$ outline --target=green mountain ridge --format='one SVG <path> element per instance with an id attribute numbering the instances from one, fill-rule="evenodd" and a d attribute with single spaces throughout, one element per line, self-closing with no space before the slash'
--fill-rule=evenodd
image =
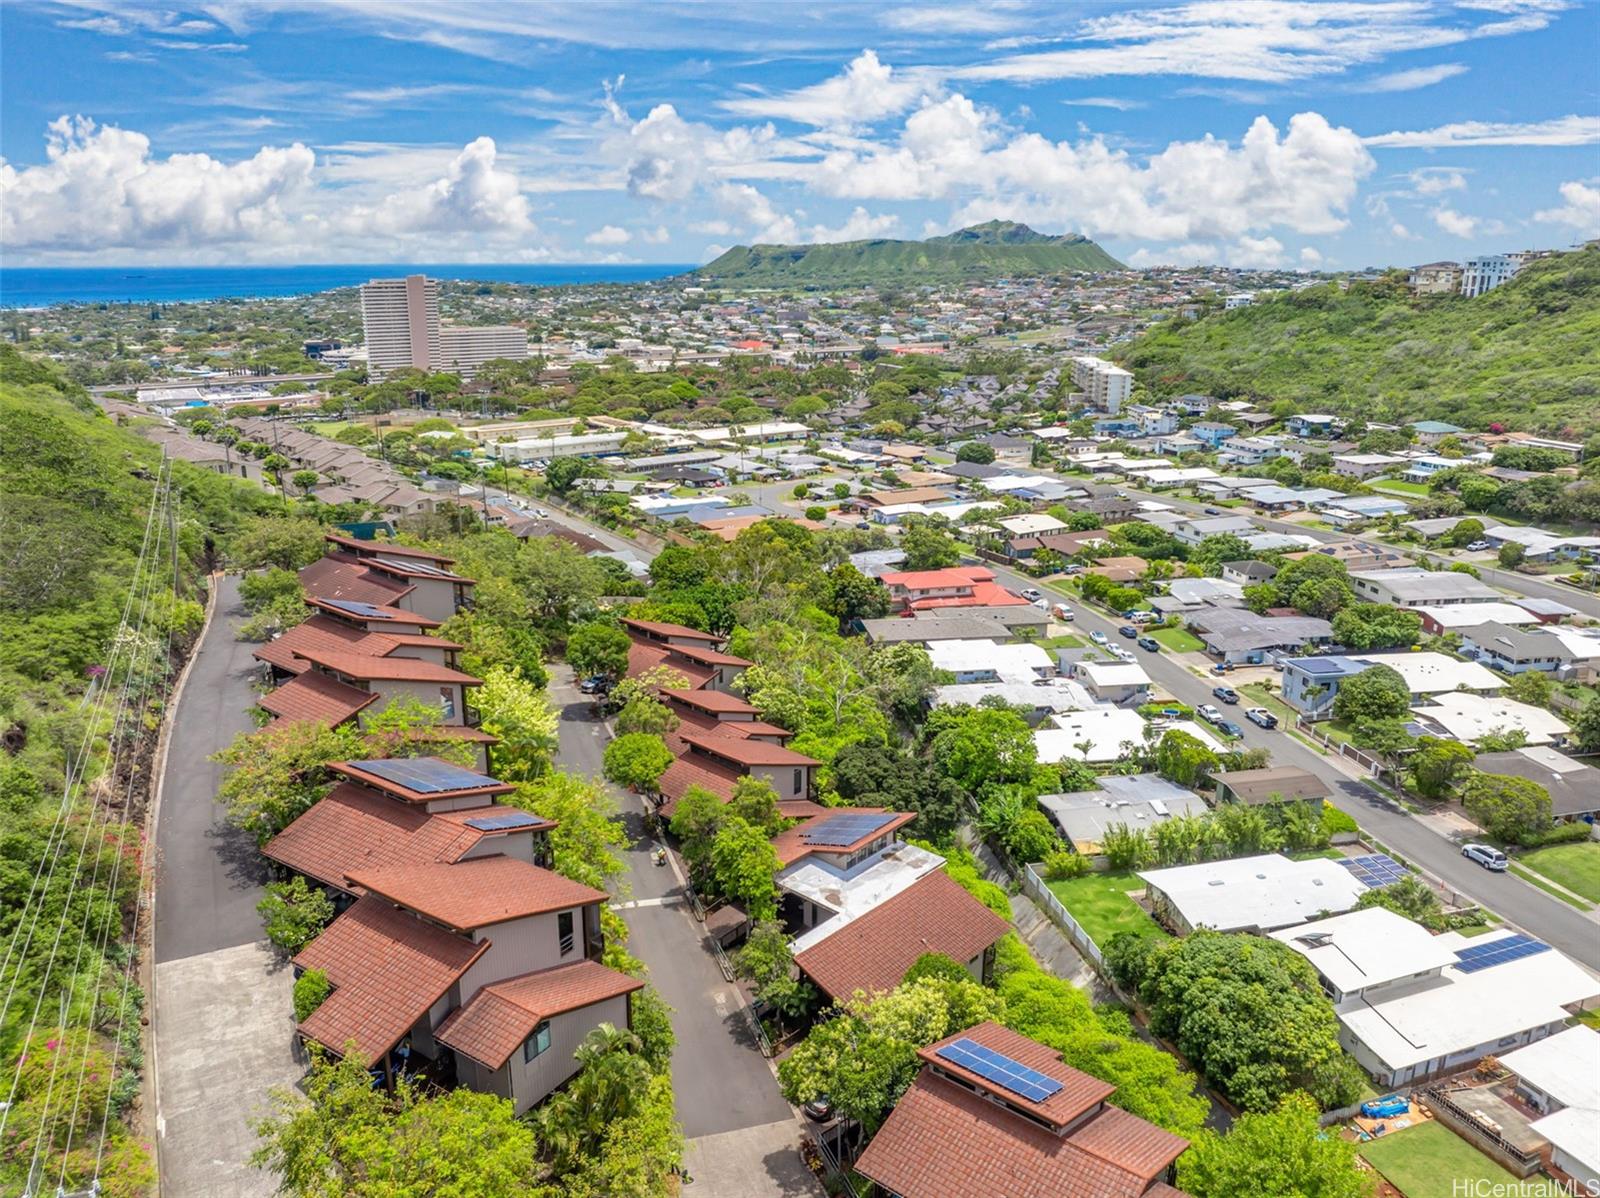
<path id="1" fill-rule="evenodd" d="M 1600 248 L 1533 261 L 1508 283 L 1478 298 L 1412 296 L 1399 271 L 1372 282 L 1330 283 L 1258 298 L 1252 306 L 1158 325 L 1114 355 L 1154 398 L 1196 393 L 1268 403 L 1288 399 L 1301 411 L 1322 411 L 1392 424 L 1433 417 L 1478 430 L 1497 422 L 1507 429 L 1581 438 L 1600 431 Z"/>
<path id="2" fill-rule="evenodd" d="M 1044 235 L 1020 223 L 996 220 L 923 241 L 876 239 L 805 245 L 758 245 L 734 247 L 692 274 L 701 279 L 756 284 L 806 284 L 890 282 L 942 282 L 1122 269 L 1122 264 L 1081 234 Z"/>

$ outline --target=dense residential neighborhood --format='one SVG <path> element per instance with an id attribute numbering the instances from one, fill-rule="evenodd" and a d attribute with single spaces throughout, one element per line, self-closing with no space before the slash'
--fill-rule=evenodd
<path id="1" fill-rule="evenodd" d="M 179 1192 L 266 1193 L 345 1109 L 373 1136 L 481 1126 L 510 1147 L 508 1193 L 767 1195 L 1110 1194 L 1230 1198 L 1213 1170 L 1259 1144 L 1350 1194 L 1364 1193 L 1389 1144 L 1424 1130 L 1484 1174 L 1584 1185 L 1597 1176 L 1591 1087 L 1545 1046 L 1592 1058 L 1600 999 L 1599 549 L 1595 439 L 1314 410 L 1260 393 L 1209 395 L 1167 386 L 1138 368 L 1141 329 L 1234 320 L 1280 303 L 1261 279 L 1244 305 L 1214 271 L 923 289 L 898 298 L 712 299 L 699 284 L 652 285 L 625 301 L 715 320 L 714 337 L 680 345 L 587 294 L 584 337 L 554 335 L 580 295 L 538 297 L 545 335 L 464 372 L 369 366 L 329 345 L 305 380 L 221 377 L 83 392 L 42 360 L 7 351 L 7 371 L 37 394 L 14 405 L 35 443 L 78 440 L 90 474 L 125 454 L 154 508 L 119 532 L 132 603 L 114 645 L 173 644 L 158 664 L 76 653 L 68 673 L 144 689 L 152 718 L 137 736 L 107 707 L 107 734 L 149 763 L 115 774 L 130 796 L 95 809 L 125 825 L 154 807 L 156 853 L 136 881 L 155 909 L 148 1096 L 127 1085 L 117 1125 L 128 1146 L 149 1120 L 163 1177 Z M 262 1067 L 205 1101 L 218 1054 L 182 1044 L 181 1022 L 262 1045 Z M 12 712 L 15 787 L 48 783 L 27 718 Z M 23 579 L 48 594 L 73 538 L 60 522 Z M 1053 336 L 1012 341 L 981 314 L 1032 310 Z M 69 1064 L 87 1072 L 128 1049 L 77 1040 Z M 206 937 L 195 902 L 227 909 L 228 937 Z M 39 815 L 38 863 L 65 844 Z M 49 1082 L 18 1109 L 49 1112 Z"/>

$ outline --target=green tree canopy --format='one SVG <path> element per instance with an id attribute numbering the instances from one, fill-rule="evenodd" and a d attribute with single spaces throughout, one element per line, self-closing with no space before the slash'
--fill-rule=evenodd
<path id="1" fill-rule="evenodd" d="M 1506 842 L 1518 843 L 1535 834 L 1548 830 L 1553 823 L 1551 798 L 1547 789 L 1537 782 L 1510 775 L 1495 775 L 1472 770 L 1459 788 L 1462 803 L 1469 815 L 1493 837 Z"/>
<path id="2" fill-rule="evenodd" d="M 613 624 L 595 622 L 578 626 L 568 637 L 566 655 L 569 663 L 578 674 L 586 676 L 599 675 L 615 678 L 627 672 L 631 640 L 623 629 Z"/>
<path id="3" fill-rule="evenodd" d="M 1243 1194 L 1269 1194 L 1285 1198 L 1366 1198 L 1375 1190 L 1375 1177 L 1357 1164 L 1358 1145 L 1321 1127 L 1317 1105 L 1302 1093 L 1286 1096 L 1274 1111 L 1243 1114 L 1225 1135 L 1206 1129 L 1199 1132 L 1178 1162 L 1178 1185 L 1194 1198 L 1235 1198 Z"/>

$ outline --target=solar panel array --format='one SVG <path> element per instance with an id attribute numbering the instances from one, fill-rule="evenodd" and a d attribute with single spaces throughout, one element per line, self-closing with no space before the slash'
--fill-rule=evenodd
<path id="1" fill-rule="evenodd" d="M 968 1038 L 963 1038 L 934 1050 L 939 1057 L 1034 1103 L 1044 1102 L 1063 1088 L 1063 1083 L 1028 1067 L 1006 1055 L 985 1047 Z"/>
<path id="2" fill-rule="evenodd" d="M 381 608 L 369 603 L 340 599 L 330 599 L 323 601 L 328 605 L 349 613 L 366 618 L 388 618 Z"/>
<path id="3" fill-rule="evenodd" d="M 383 759 L 352 763 L 357 768 L 418 793 L 433 793 L 481 787 L 495 782 L 492 778 L 444 761 L 427 758 Z"/>
<path id="4" fill-rule="evenodd" d="M 1343 662 L 1330 659 L 1321 659 L 1313 657 L 1295 659 L 1295 667 L 1305 673 L 1315 675 L 1342 673 L 1346 671 L 1347 667 Z"/>
<path id="5" fill-rule="evenodd" d="M 1550 946 L 1519 933 L 1485 944 L 1476 944 L 1464 949 L 1454 950 L 1458 960 L 1457 969 L 1464 973 L 1471 973 L 1550 950 Z"/>
<path id="6" fill-rule="evenodd" d="M 1402 881 L 1410 871 L 1384 853 L 1340 859 L 1338 863 L 1352 873 L 1357 880 L 1367 887 L 1373 889 L 1385 887 Z"/>
<path id="7" fill-rule="evenodd" d="M 510 810 L 489 816 L 472 817 L 465 821 L 466 825 L 480 831 L 501 831 L 532 826 L 544 822 L 536 816 L 524 811 Z"/>
<path id="8" fill-rule="evenodd" d="M 807 844 L 839 846 L 848 845 L 874 833 L 894 820 L 896 815 L 879 813 L 862 813 L 832 816 L 801 830 L 801 837 Z"/>

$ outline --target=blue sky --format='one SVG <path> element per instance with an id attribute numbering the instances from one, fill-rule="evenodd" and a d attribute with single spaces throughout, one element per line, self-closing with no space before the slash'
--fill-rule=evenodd
<path id="1" fill-rule="evenodd" d="M 703 261 L 737 242 L 928 236 L 993 216 L 1023 220 L 1046 232 L 1082 231 L 1133 264 L 1210 262 L 1336 268 L 1426 261 L 1600 236 L 1600 5 L 1552 0 L 1202 0 L 1171 4 L 957 3 L 508 3 L 503 0 L 232 0 L 174 8 L 125 0 L 8 0 L 0 14 L 0 246 L 9 265 L 462 261 Z"/>

